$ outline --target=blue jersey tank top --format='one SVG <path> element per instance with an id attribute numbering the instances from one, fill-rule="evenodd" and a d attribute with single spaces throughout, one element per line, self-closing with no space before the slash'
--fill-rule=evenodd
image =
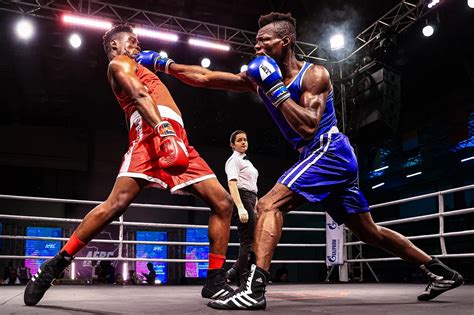
<path id="1" fill-rule="evenodd" d="M 313 139 L 305 140 L 292 129 L 279 109 L 274 107 L 269 98 L 267 97 L 262 89 L 258 88 L 258 93 L 275 122 L 285 137 L 290 143 L 295 150 L 305 146 L 310 143 L 315 139 L 319 139 L 320 135 L 329 131 L 333 126 L 337 126 L 337 121 L 334 108 L 333 99 L 333 90 L 328 94 L 325 109 L 321 118 L 318 129 Z M 308 68 L 313 64 L 306 62 L 304 62 L 303 66 L 295 77 L 287 87 L 291 95 L 291 97 L 295 103 L 299 104 L 300 98 L 302 94 L 302 89 L 301 87 L 303 78 Z"/>

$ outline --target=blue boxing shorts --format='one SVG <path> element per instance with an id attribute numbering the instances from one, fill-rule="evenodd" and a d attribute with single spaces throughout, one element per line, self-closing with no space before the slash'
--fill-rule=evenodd
<path id="1" fill-rule="evenodd" d="M 356 156 L 348 138 L 343 134 L 338 132 L 337 128 L 333 127 L 330 131 L 315 139 L 302 150 L 298 161 L 278 179 L 278 183 L 283 184 L 291 190 L 307 199 L 310 202 L 322 202 L 324 210 L 339 224 L 342 224 L 347 215 L 355 213 L 361 213 L 369 211 L 368 203 L 359 188 L 357 183 L 358 167 Z"/>

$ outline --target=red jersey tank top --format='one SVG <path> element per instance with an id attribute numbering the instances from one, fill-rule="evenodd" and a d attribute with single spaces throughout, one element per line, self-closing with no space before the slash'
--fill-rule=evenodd
<path id="1" fill-rule="evenodd" d="M 156 105 L 163 105 L 169 107 L 175 111 L 177 110 L 177 106 L 172 97 L 168 89 L 155 74 L 143 66 L 139 64 L 137 64 L 136 74 L 141 83 L 145 86 L 148 92 L 155 102 Z M 136 110 L 135 102 L 127 93 L 122 90 L 118 93 L 114 93 L 121 107 L 124 111 L 126 115 L 128 122 L 131 116 Z"/>

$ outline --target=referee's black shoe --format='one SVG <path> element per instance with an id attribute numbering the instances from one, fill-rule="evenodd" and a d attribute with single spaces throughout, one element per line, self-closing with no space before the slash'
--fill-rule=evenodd
<path id="1" fill-rule="evenodd" d="M 424 265 L 421 265 L 420 268 L 426 273 L 429 278 L 429 282 L 425 290 L 422 294 L 418 296 L 418 301 L 428 301 L 433 299 L 443 293 L 447 291 L 455 288 L 461 286 L 464 282 L 463 277 L 456 271 L 448 267 L 436 258 L 431 260 L 431 261 Z"/>
<path id="2" fill-rule="evenodd" d="M 41 265 L 37 272 L 28 283 L 25 289 L 24 294 L 24 301 L 25 305 L 30 306 L 36 305 L 42 298 L 47 290 L 52 286 L 55 279 L 60 277 L 66 267 L 70 265 L 73 258 L 63 251 L 64 252 L 58 254 Z"/>

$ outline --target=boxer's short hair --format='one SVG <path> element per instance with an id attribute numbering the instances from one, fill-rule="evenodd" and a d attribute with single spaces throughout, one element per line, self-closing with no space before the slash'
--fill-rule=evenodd
<path id="1" fill-rule="evenodd" d="M 124 32 L 129 33 L 133 33 L 133 28 L 131 25 L 127 24 L 118 24 L 106 32 L 103 37 L 103 46 L 106 53 L 107 53 L 110 47 L 109 46 L 111 41 L 114 40 L 117 35 Z"/>
<path id="2" fill-rule="evenodd" d="M 296 41 L 296 21 L 291 15 L 291 13 L 284 13 L 272 12 L 268 14 L 260 16 L 258 21 L 259 29 L 269 24 L 274 23 L 277 34 L 281 37 L 285 36 L 289 36 L 293 46 Z"/>

